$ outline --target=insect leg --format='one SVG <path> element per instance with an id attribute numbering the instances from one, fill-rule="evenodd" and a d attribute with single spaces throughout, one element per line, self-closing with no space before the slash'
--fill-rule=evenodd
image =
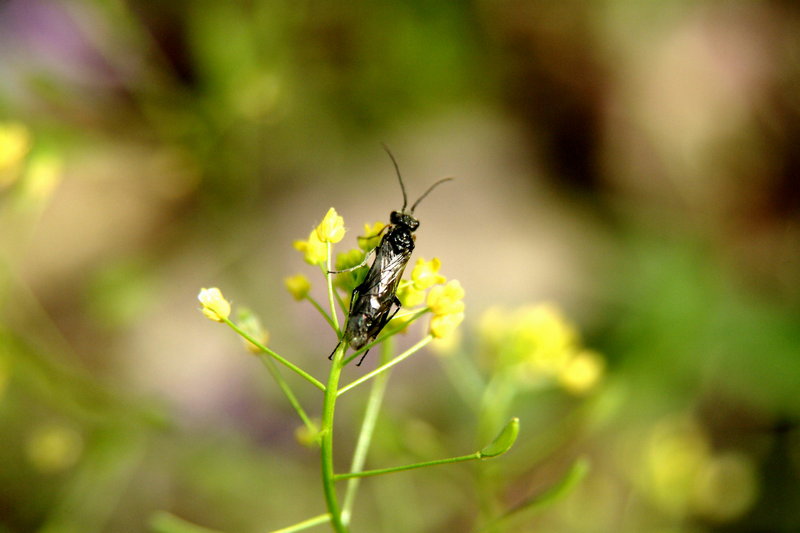
<path id="1" fill-rule="evenodd" d="M 359 236 L 357 238 L 358 241 L 365 241 L 379 236 L 390 228 L 390 225 L 386 225 L 377 232 L 377 233 L 373 235 L 369 235 Z"/>
<path id="2" fill-rule="evenodd" d="M 360 366 L 366 356 L 370 350 L 371 349 L 367 349 L 359 360 L 359 361 L 356 365 L 356 366 Z"/>
<path id="3" fill-rule="evenodd" d="M 354 271 L 366 265 L 370 257 L 377 249 L 377 247 L 369 251 L 365 256 L 364 260 L 360 263 L 352 267 L 341 270 L 328 270 L 327 272 L 330 274 L 336 274 Z"/>
<path id="4" fill-rule="evenodd" d="M 340 340 L 337 344 L 334 349 L 331 353 L 328 358 L 330 360 L 332 360 L 333 356 L 334 355 L 336 351 L 344 341 L 342 340 Z"/>

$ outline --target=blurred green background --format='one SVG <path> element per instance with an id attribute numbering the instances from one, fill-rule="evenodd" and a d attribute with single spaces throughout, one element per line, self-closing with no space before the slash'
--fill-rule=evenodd
<path id="1" fill-rule="evenodd" d="M 605 375 L 593 393 L 575 398 L 558 387 L 521 389 L 507 408 L 523 424 L 518 447 L 485 468 L 458 465 L 367 480 L 359 496 L 353 530 L 399 532 L 473 531 L 480 522 L 481 490 L 490 477 L 498 508 L 512 507 L 548 489 L 577 456 L 589 458 L 591 471 L 575 490 L 551 507 L 528 513 L 504 531 L 599 532 L 791 532 L 800 530 L 800 41 L 800 4 L 791 1 L 731 2 L 536 1 L 528 0 L 320 2 L 246 1 L 4 0 L 0 10 L 0 532 L 147 532 L 151 514 L 163 509 L 193 522 L 226 531 L 267 532 L 323 512 L 317 450 L 296 443 L 297 420 L 278 389 L 232 333 L 197 312 L 198 288 L 218 285 L 234 303 L 252 308 L 271 332 L 270 345 L 314 374 L 324 377 L 335 338 L 311 308 L 292 301 L 281 280 L 294 272 L 314 273 L 291 247 L 334 205 L 354 234 L 402 205 L 400 191 L 380 142 L 388 143 L 399 161 L 411 198 L 442 176 L 457 176 L 420 205 L 416 257 L 441 257 L 445 274 L 466 288 L 467 313 L 460 355 L 490 374 L 477 325 L 486 309 L 554 302 L 582 333 L 583 344 L 605 357 Z M 413 358 L 394 373 L 369 466 L 375 468 L 476 450 L 475 405 L 434 355 Z M 356 396 L 340 406 L 338 448 L 344 470 L 362 408 Z M 317 416 L 319 393 L 296 383 L 302 402 Z"/>

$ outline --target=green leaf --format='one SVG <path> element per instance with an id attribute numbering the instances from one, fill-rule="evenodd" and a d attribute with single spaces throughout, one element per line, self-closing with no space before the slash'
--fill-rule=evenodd
<path id="1" fill-rule="evenodd" d="M 519 433 L 519 419 L 514 416 L 506 425 L 494 440 L 479 452 L 481 458 L 494 457 L 502 454 L 508 451 L 513 445 Z"/>

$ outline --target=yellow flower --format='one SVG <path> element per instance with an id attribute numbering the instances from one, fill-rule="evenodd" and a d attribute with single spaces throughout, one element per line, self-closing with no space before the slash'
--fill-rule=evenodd
<path id="1" fill-rule="evenodd" d="M 243 308 L 238 311 L 238 326 L 251 337 L 265 347 L 269 339 L 269 333 L 263 327 L 258 317 L 249 310 Z M 261 353 L 262 351 L 260 347 L 246 339 L 243 339 L 246 349 L 252 353 Z"/>
<path id="2" fill-rule="evenodd" d="M 460 284 L 457 280 L 453 280 L 445 285 L 436 286 L 431 289 L 427 298 L 427 305 L 435 315 L 443 315 L 461 313 L 464 309 L 464 304 L 462 300 L 464 296 L 464 291 Z"/>
<path id="3" fill-rule="evenodd" d="M 310 282 L 307 277 L 301 274 L 297 274 L 297 275 L 285 278 L 284 281 L 286 287 L 295 300 L 300 301 L 304 299 L 309 293 L 311 286 Z"/>
<path id="4" fill-rule="evenodd" d="M 464 291 L 459 282 L 454 280 L 444 285 L 439 285 L 432 288 L 429 293 L 427 299 L 427 305 L 431 310 L 434 316 L 430 320 L 430 334 L 437 339 L 445 337 L 451 334 L 464 319 L 464 304 L 462 300 L 464 296 Z"/>
<path id="5" fill-rule="evenodd" d="M 202 305 L 201 310 L 204 315 L 210 319 L 219 322 L 223 322 L 229 317 L 231 310 L 231 305 L 223 296 L 219 288 L 202 288 L 198 295 L 198 299 Z"/>
<path id="6" fill-rule="evenodd" d="M 430 334 L 435 338 L 440 339 L 448 336 L 454 332 L 464 319 L 464 312 L 458 312 L 441 315 L 435 315 L 431 318 L 430 327 Z"/>
<path id="7" fill-rule="evenodd" d="M 420 306 L 425 300 L 425 292 L 416 289 L 413 283 L 403 282 L 398 289 L 397 296 L 401 302 L 404 308 L 410 308 Z"/>
<path id="8" fill-rule="evenodd" d="M 0 171 L 13 167 L 23 159 L 30 149 L 31 141 L 31 136 L 27 127 L 20 123 L 12 122 L 0 123 Z"/>
<path id="9" fill-rule="evenodd" d="M 599 382 L 603 372 L 604 363 L 602 358 L 595 352 L 588 350 L 583 350 L 571 358 L 561 370 L 558 376 L 559 381 L 566 390 L 574 394 L 580 394 L 588 392 Z"/>
<path id="10" fill-rule="evenodd" d="M 300 240 L 296 240 L 293 245 L 295 249 L 296 249 L 304 254 L 304 260 L 308 263 L 314 265 L 324 264 L 327 260 L 327 248 L 324 242 L 319 240 L 316 229 L 314 229 L 310 232 L 309 237 L 306 241 Z"/>
<path id="11" fill-rule="evenodd" d="M 324 243 L 337 243 L 341 241 L 345 234 L 344 222 L 343 217 L 339 216 L 335 209 L 332 206 L 328 211 L 320 224 L 315 229 L 316 235 L 319 240 Z"/>
<path id="12" fill-rule="evenodd" d="M 446 283 L 446 278 L 438 272 L 441 266 L 441 261 L 437 258 L 433 258 L 430 262 L 423 259 L 419 259 L 413 269 L 411 276 L 415 288 L 419 290 L 425 290 L 435 285 Z"/>
<path id="13" fill-rule="evenodd" d="M 364 225 L 364 235 L 358 237 L 358 245 L 362 250 L 369 251 L 373 249 L 379 245 L 381 238 L 381 234 L 386 226 L 383 222 L 376 222 L 371 227 L 368 223 Z"/>

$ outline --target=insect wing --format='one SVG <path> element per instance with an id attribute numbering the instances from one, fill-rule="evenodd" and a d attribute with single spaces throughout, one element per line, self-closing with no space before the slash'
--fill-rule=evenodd
<path id="1" fill-rule="evenodd" d="M 392 250 L 390 246 L 382 245 L 378 250 L 374 261 L 362 285 L 363 294 L 369 294 L 380 299 L 385 299 L 391 302 L 410 256 L 410 253 L 397 253 Z"/>

